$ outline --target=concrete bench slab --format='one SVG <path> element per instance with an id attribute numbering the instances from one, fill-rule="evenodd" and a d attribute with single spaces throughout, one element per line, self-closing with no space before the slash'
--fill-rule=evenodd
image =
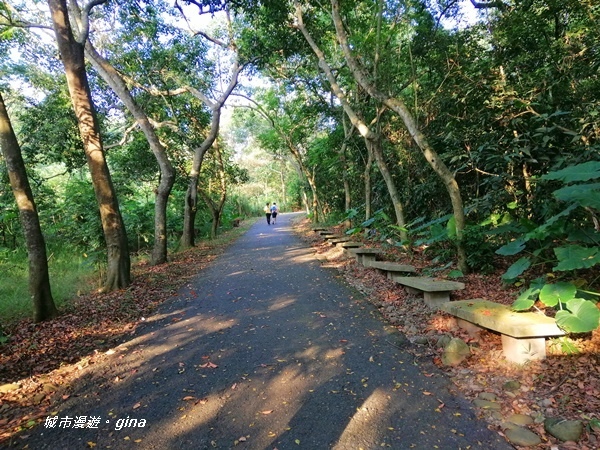
<path id="1" fill-rule="evenodd" d="M 327 236 L 335 234 L 333 233 L 335 232 L 324 230 L 323 231 L 319 231 L 318 234 L 322 236 Z"/>
<path id="2" fill-rule="evenodd" d="M 327 228 L 319 227 L 316 227 L 312 228 L 312 231 L 317 232 L 323 231 L 327 231 Z"/>
<path id="3" fill-rule="evenodd" d="M 383 250 L 375 248 L 370 248 L 364 247 L 362 248 L 353 249 L 352 248 L 351 253 L 358 254 L 379 254 L 383 253 Z"/>
<path id="4" fill-rule="evenodd" d="M 333 245 L 335 245 L 346 242 L 351 242 L 352 238 L 349 236 L 343 236 L 333 239 L 329 239 L 329 242 Z"/>
<path id="5" fill-rule="evenodd" d="M 344 237 L 343 235 L 335 234 L 331 234 L 327 235 L 323 235 L 323 239 L 330 241 L 328 240 L 330 240 L 342 238 Z"/>
<path id="6" fill-rule="evenodd" d="M 404 286 L 409 293 L 416 294 L 422 293 L 425 303 L 432 308 L 437 308 L 442 304 L 450 301 L 450 291 L 465 289 L 464 283 L 446 280 L 439 280 L 429 277 L 408 277 L 402 276 L 392 273 L 390 277 L 392 280 Z"/>
<path id="7" fill-rule="evenodd" d="M 363 246 L 364 245 L 360 242 L 349 241 L 345 242 L 340 242 L 335 245 L 343 248 L 347 250 L 354 248 L 358 248 Z"/>
<path id="8" fill-rule="evenodd" d="M 544 359 L 546 356 L 545 337 L 565 336 L 565 332 L 558 327 L 554 319 L 541 314 L 530 312 L 514 312 L 508 306 L 481 299 L 473 299 L 450 302 L 440 305 L 440 309 L 471 324 L 500 333 L 502 338 L 503 353 L 508 360 L 520 364 L 532 360 Z"/>
<path id="9" fill-rule="evenodd" d="M 382 261 L 374 261 L 370 263 L 370 267 L 378 269 L 387 272 L 388 279 L 392 279 L 392 273 L 415 273 L 416 269 L 414 266 L 392 262 Z"/>
<path id="10" fill-rule="evenodd" d="M 383 253 L 382 249 L 360 247 L 358 248 L 352 248 L 348 250 L 351 254 L 355 255 L 356 261 L 366 267 L 370 267 L 371 263 L 376 261 L 377 255 Z"/>

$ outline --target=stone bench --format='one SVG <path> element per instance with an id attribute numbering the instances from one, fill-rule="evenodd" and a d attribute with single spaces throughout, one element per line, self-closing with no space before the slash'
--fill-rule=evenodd
<path id="1" fill-rule="evenodd" d="M 370 267 L 370 264 L 376 260 L 376 255 L 383 253 L 382 249 L 371 248 L 360 247 L 356 248 L 351 248 L 347 250 L 356 257 L 356 261 L 366 267 Z"/>
<path id="2" fill-rule="evenodd" d="M 556 324 L 555 319 L 544 315 L 532 312 L 514 312 L 508 306 L 481 299 L 474 299 L 449 302 L 439 306 L 441 310 L 455 316 L 459 319 L 459 325 L 471 331 L 474 326 L 491 330 L 501 334 L 503 353 L 507 360 L 520 364 L 532 360 L 545 359 L 546 353 L 545 338 L 566 335 Z"/>
<path id="3" fill-rule="evenodd" d="M 335 234 L 325 234 L 327 235 L 322 235 L 323 239 L 327 241 L 330 241 L 336 239 L 342 238 L 344 237 L 343 235 Z"/>
<path id="4" fill-rule="evenodd" d="M 315 227 L 311 229 L 313 230 L 311 231 L 316 232 L 327 231 L 327 228 L 319 227 Z"/>
<path id="5" fill-rule="evenodd" d="M 325 236 L 334 235 L 334 232 L 330 231 L 322 230 L 324 231 L 318 231 L 318 234 L 324 237 Z"/>
<path id="6" fill-rule="evenodd" d="M 346 242 L 351 242 L 352 238 L 349 236 L 341 236 L 333 239 L 329 239 L 328 242 L 329 242 L 333 245 L 335 245 Z"/>
<path id="7" fill-rule="evenodd" d="M 364 245 L 360 242 L 347 241 L 343 242 L 336 243 L 336 246 L 338 246 L 345 249 L 356 248 L 362 247 Z"/>
<path id="8" fill-rule="evenodd" d="M 414 266 L 392 262 L 382 261 L 370 261 L 370 267 L 381 270 L 387 273 L 387 278 L 393 280 L 394 274 L 407 273 L 416 273 L 416 269 Z"/>
<path id="9" fill-rule="evenodd" d="M 422 293 L 425 303 L 432 308 L 437 308 L 442 304 L 450 301 L 450 291 L 465 289 L 464 283 L 445 280 L 439 280 L 429 277 L 408 277 L 392 274 L 390 279 L 404 286 L 409 293 L 414 294 L 418 294 Z"/>

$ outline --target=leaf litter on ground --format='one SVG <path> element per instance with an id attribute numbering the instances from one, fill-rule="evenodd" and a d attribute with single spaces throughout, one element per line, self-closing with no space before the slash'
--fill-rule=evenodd
<path id="1" fill-rule="evenodd" d="M 62 398 L 68 398 L 67 387 L 71 381 L 77 378 L 83 369 L 114 353 L 113 347 L 124 341 L 135 332 L 136 327 L 154 312 L 158 306 L 175 295 L 183 286 L 216 258 L 232 240 L 251 225 L 251 221 L 247 221 L 246 226 L 235 229 L 215 241 L 203 241 L 193 248 L 170 255 L 170 262 L 152 267 L 147 261 L 132 266 L 133 282 L 128 288 L 108 293 L 90 292 L 73 299 L 57 319 L 35 324 L 31 319 L 23 319 L 10 324 L 3 324 L 4 332 L 10 337 L 0 348 L 0 444 L 43 420 Z M 196 292 L 190 291 L 189 295 L 197 296 Z M 216 365 L 208 363 L 211 368 Z"/>
<path id="2" fill-rule="evenodd" d="M 474 399 L 481 393 L 493 393 L 500 404 L 503 419 L 515 413 L 538 417 L 559 417 L 565 420 L 582 420 L 587 426 L 581 439 L 577 444 L 561 442 L 547 433 L 541 420 L 529 426 L 542 439 L 542 444 L 527 449 L 600 449 L 600 425 L 598 430 L 593 425 L 600 422 L 600 328 L 583 336 L 575 336 L 562 343 L 548 341 L 546 359 L 519 366 L 503 361 L 500 335 L 483 330 L 477 337 L 470 336 L 459 328 L 455 319 L 449 315 L 426 308 L 423 302 L 408 296 L 402 288 L 379 271 L 356 263 L 353 257 L 345 256 L 343 250 L 325 241 L 311 229 L 313 225 L 307 220 L 295 223 L 295 231 L 303 240 L 311 245 L 322 265 L 338 271 L 345 281 L 366 296 L 380 311 L 384 319 L 396 327 L 409 341 L 421 344 L 401 348 L 412 352 L 419 362 L 429 359 L 450 377 L 457 392 L 470 399 Z M 469 274 L 458 279 L 466 285 L 464 290 L 454 292 L 451 299 L 458 300 L 482 298 L 510 306 L 517 297 L 519 288 L 502 282 L 501 275 L 507 269 L 507 262 L 499 258 L 495 263 L 497 270 L 490 274 Z M 434 263 L 418 248 L 407 254 L 397 247 L 387 246 L 355 236 L 353 240 L 363 241 L 369 247 L 382 246 L 384 251 L 380 259 L 413 265 L 419 272 L 434 267 Z M 461 338 L 470 344 L 472 355 L 458 367 L 446 367 L 441 364 L 441 351 L 437 346 L 437 340 L 444 335 Z M 503 436 L 503 421 L 488 411 L 481 410 L 479 415 Z M 569 346 L 578 351 L 567 356 L 560 350 Z M 519 388 L 510 392 L 504 386 L 511 381 Z M 454 268 L 450 267 L 435 274 L 440 277 Z M 424 368 L 425 376 L 432 377 L 431 370 Z"/>

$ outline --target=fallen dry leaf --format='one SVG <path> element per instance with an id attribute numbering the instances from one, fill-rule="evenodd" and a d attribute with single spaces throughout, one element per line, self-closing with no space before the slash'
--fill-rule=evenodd
<path id="1" fill-rule="evenodd" d="M 211 362 L 206 362 L 208 363 L 203 364 L 198 367 L 203 368 L 209 368 L 213 369 L 218 367 L 219 366 Z"/>

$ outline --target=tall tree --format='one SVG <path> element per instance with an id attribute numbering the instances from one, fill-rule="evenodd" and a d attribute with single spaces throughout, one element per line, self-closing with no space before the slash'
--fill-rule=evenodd
<path id="1" fill-rule="evenodd" d="M 165 149 L 157 135 L 147 115 L 144 110 L 133 97 L 122 75 L 95 48 L 88 39 L 85 48 L 86 54 L 98 72 L 105 81 L 118 96 L 135 119 L 137 124 L 142 131 L 157 161 L 160 171 L 160 180 L 155 192 L 154 243 L 151 262 L 155 265 L 165 263 L 167 259 L 167 205 L 170 193 L 175 181 L 175 171 Z"/>
<path id="2" fill-rule="evenodd" d="M 309 185 L 312 196 L 311 205 L 308 209 L 312 215 L 314 221 L 319 222 L 321 214 L 321 207 L 318 187 L 314 174 L 306 163 L 302 146 L 306 144 L 306 139 L 314 130 L 308 122 L 314 122 L 316 118 L 312 113 L 307 111 L 307 99 L 297 94 L 294 99 L 288 99 L 287 105 L 282 104 L 282 93 L 270 90 L 261 95 L 257 100 L 245 97 L 251 104 L 251 108 L 270 124 L 270 130 L 259 136 L 263 146 L 273 153 L 286 149 L 291 157 L 299 176 Z M 295 114 L 299 111 L 301 115 Z"/>
<path id="3" fill-rule="evenodd" d="M 195 148 L 192 166 L 189 175 L 189 183 L 185 198 L 184 225 L 181 242 L 182 246 L 185 248 L 194 246 L 195 237 L 194 226 L 198 202 L 198 185 L 200 172 L 205 154 L 212 146 L 218 137 L 220 128 L 222 109 L 226 101 L 237 85 L 240 72 L 242 68 L 236 57 L 231 70 L 231 78 L 227 87 L 216 100 L 212 100 L 196 89 L 188 87 L 188 90 L 194 95 L 199 98 L 211 109 L 212 115 L 210 130 L 201 145 Z"/>
<path id="4" fill-rule="evenodd" d="M 0 147 L 6 163 L 10 182 L 19 211 L 19 215 L 27 246 L 29 265 L 29 289 L 33 304 L 33 320 L 38 322 L 54 318 L 58 313 L 52 296 L 48 268 L 45 240 L 42 232 L 36 207 L 19 144 L 15 135 L 3 98 L 0 92 Z"/>
<path id="5" fill-rule="evenodd" d="M 84 47 L 89 30 L 89 14 L 92 8 L 107 0 L 93 0 L 82 8 L 80 34 L 75 38 L 69 19 L 66 0 L 48 0 L 57 43 L 65 71 L 72 103 L 75 110 L 98 205 L 100 210 L 101 220 L 107 248 L 107 277 L 103 289 L 107 291 L 123 288 L 130 284 L 130 259 L 126 232 L 115 191 L 106 160 L 99 126 L 85 68 Z"/>
<path id="6" fill-rule="evenodd" d="M 300 31 L 308 43 L 318 59 L 318 65 L 325 74 L 330 85 L 333 93 L 339 100 L 352 125 L 356 127 L 361 135 L 365 140 L 368 150 L 372 153 L 380 171 L 385 181 L 395 210 L 397 225 L 401 228 L 402 238 L 406 240 L 405 225 L 405 220 L 402 201 L 383 157 L 381 145 L 380 136 L 372 130 L 366 122 L 355 110 L 350 103 L 346 94 L 338 82 L 331 67 L 327 61 L 324 53 L 313 38 L 304 23 L 302 11 L 302 8 L 299 2 L 295 1 L 296 15 L 296 26 Z"/>
<path id="7" fill-rule="evenodd" d="M 346 61 L 355 79 L 369 95 L 396 113 L 400 117 L 413 140 L 421 150 L 426 160 L 443 182 L 448 192 L 452 205 L 456 230 L 458 266 L 466 274 L 469 269 L 463 242 L 463 232 L 465 225 L 465 218 L 463 202 L 459 187 L 454 175 L 439 156 L 419 127 L 414 116 L 401 98 L 392 96 L 380 89 L 364 69 L 352 51 L 348 41 L 346 29 L 342 19 L 338 0 L 331 0 L 333 22 L 335 27 L 337 39 L 340 45 Z M 297 2 L 297 15 L 302 13 L 300 7 Z M 381 8 L 379 14 L 382 14 Z"/>
<path id="8" fill-rule="evenodd" d="M 212 115 L 210 128 L 203 142 L 195 149 L 191 169 L 189 175 L 189 183 L 185 198 L 184 222 L 181 245 L 185 248 L 194 246 L 195 235 L 194 226 L 198 202 L 198 186 L 200 172 L 205 154 L 211 147 L 219 135 L 221 120 L 222 110 L 225 103 L 238 84 L 240 74 L 244 68 L 244 64 L 240 62 L 240 57 L 234 34 L 229 10 L 225 10 L 228 29 L 228 42 L 224 42 L 203 32 L 198 32 L 199 35 L 209 40 L 222 51 L 231 53 L 232 57 L 228 75 L 229 81 L 221 93 L 216 95 L 214 99 L 206 95 L 194 87 L 187 86 L 185 89 L 209 107 Z M 202 6 L 198 4 L 201 14 L 203 11 Z"/>
<path id="9" fill-rule="evenodd" d="M 342 119 L 342 124 L 344 131 L 344 139 L 338 150 L 338 154 L 342 173 L 342 180 L 344 188 L 344 212 L 348 213 L 352 206 L 352 196 L 350 187 L 349 166 L 347 158 L 347 149 L 349 141 L 351 138 L 355 129 L 353 126 L 348 126 L 344 116 Z M 344 224 L 346 228 L 350 228 L 352 222 L 348 219 Z"/>
<path id="10" fill-rule="evenodd" d="M 217 178 L 216 183 L 209 182 L 206 186 L 199 186 L 199 191 L 206 204 L 209 208 L 212 217 L 211 234 L 212 239 L 216 238 L 221 221 L 223 210 L 227 197 L 227 178 L 222 149 L 221 144 L 218 139 L 214 146 L 214 175 Z M 216 184 L 216 188 L 213 188 L 212 184 Z M 213 194 L 218 198 L 213 198 Z"/>

